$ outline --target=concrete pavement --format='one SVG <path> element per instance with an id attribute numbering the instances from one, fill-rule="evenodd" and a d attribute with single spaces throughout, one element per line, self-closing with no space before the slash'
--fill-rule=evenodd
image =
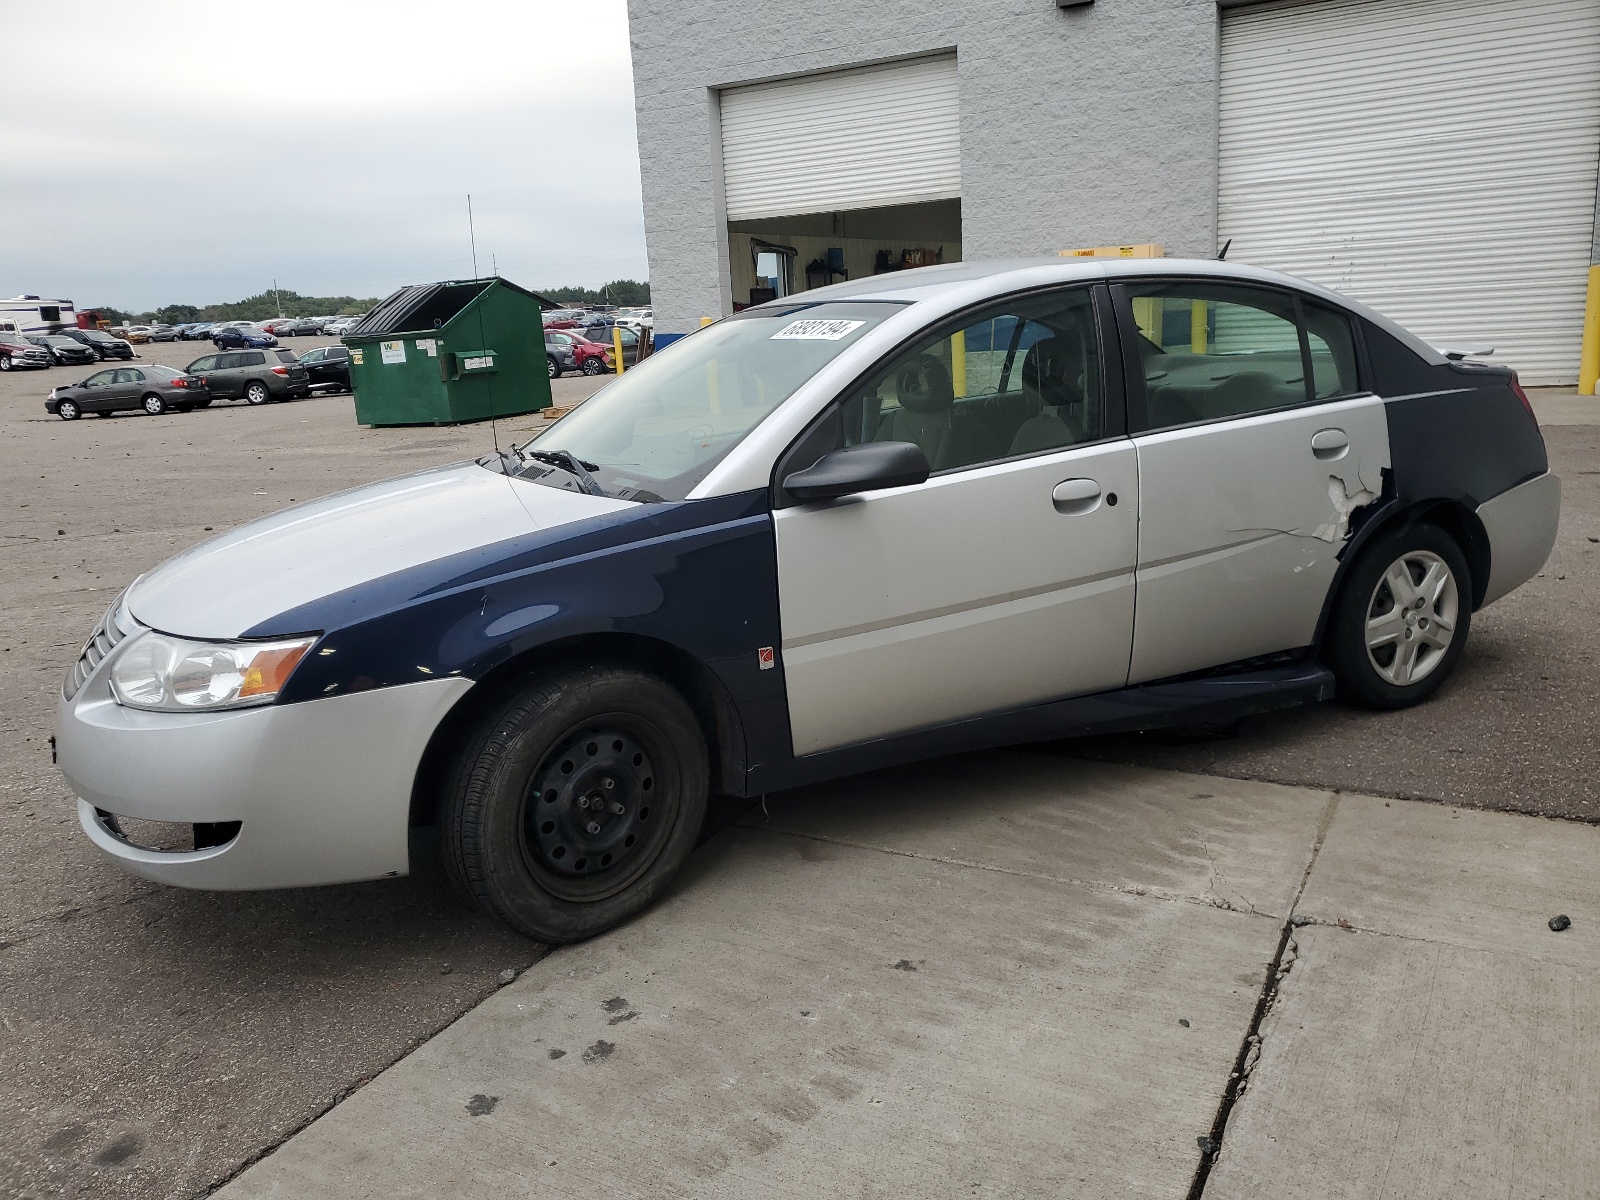
<path id="1" fill-rule="evenodd" d="M 221 1197 L 620 1196 L 1189 1196 L 1199 1174 L 1207 1197 L 1592 1195 L 1600 1178 L 1594 1141 L 1593 960 L 1600 943 L 1600 831 L 1582 825 L 1006 752 L 952 759 L 772 798 L 703 848 L 671 898 L 624 929 L 549 957 L 235 1180 Z M 1253 1069 L 1235 1106 L 1229 1088 L 1241 1060 Z M 1553 934 L 1544 923 L 1557 910 L 1572 915 L 1573 929 Z M 1215 1165 L 1201 1139 L 1220 1138 Z"/>

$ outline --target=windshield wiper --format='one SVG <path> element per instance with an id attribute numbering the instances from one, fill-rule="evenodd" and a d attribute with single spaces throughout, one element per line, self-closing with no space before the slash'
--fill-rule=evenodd
<path id="1" fill-rule="evenodd" d="M 522 458 L 530 458 L 565 470 L 577 480 L 582 491 L 590 495 L 603 497 L 609 495 L 589 472 L 598 469 L 597 464 L 583 462 L 566 449 L 556 450 L 518 450 Z"/>

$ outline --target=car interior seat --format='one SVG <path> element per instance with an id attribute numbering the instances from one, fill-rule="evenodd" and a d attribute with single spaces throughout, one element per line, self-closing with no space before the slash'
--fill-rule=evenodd
<path id="1" fill-rule="evenodd" d="M 1070 327 L 1029 347 L 1022 366 L 1022 385 L 1024 394 L 1040 407 L 1038 413 L 1021 424 L 1011 442 L 1010 454 L 1014 455 L 1075 444 L 1089 439 L 1091 418 L 1087 401 L 1088 365 L 1083 333 Z"/>
<path id="2" fill-rule="evenodd" d="M 896 369 L 893 383 L 899 406 L 883 415 L 873 440 L 912 442 L 921 448 L 935 471 L 957 464 L 955 440 L 952 433 L 953 384 L 943 364 L 930 353 L 922 353 L 908 360 Z"/>

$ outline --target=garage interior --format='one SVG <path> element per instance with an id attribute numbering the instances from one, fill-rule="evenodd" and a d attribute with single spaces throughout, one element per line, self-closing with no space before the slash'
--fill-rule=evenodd
<path id="1" fill-rule="evenodd" d="M 961 212 L 959 199 L 728 222 L 730 283 L 734 309 L 841 281 L 913 267 L 961 261 Z"/>

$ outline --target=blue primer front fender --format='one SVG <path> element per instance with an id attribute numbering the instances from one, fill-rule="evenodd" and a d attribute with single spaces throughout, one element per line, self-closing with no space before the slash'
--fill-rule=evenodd
<path id="1" fill-rule="evenodd" d="M 249 631 L 252 638 L 317 628 L 326 631 L 316 651 L 294 674 L 279 704 L 454 675 L 476 680 L 518 655 L 571 637 L 610 633 L 630 634 L 664 642 L 696 658 L 722 682 L 740 715 L 749 763 L 776 762 L 791 754 L 781 656 L 762 671 L 758 650 L 780 645 L 775 545 L 766 492 L 669 504 L 648 505 L 477 549 L 405 570 L 287 611 Z"/>

